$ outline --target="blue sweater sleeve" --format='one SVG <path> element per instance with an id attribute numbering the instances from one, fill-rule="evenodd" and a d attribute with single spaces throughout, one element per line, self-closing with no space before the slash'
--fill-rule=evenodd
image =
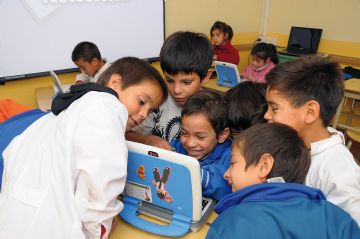
<path id="1" fill-rule="evenodd" d="M 221 157 L 212 164 L 205 165 L 201 167 L 202 187 L 203 192 L 203 196 L 208 197 L 219 200 L 223 197 L 231 192 L 231 188 L 228 183 L 224 178 L 224 174 L 228 168 L 230 164 L 231 148 L 227 148 L 223 153 Z"/>

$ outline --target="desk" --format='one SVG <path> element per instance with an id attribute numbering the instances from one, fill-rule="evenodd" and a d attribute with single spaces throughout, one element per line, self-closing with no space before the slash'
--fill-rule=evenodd
<path id="1" fill-rule="evenodd" d="M 51 105 L 52 99 L 55 93 L 53 87 L 41 87 L 35 89 L 35 94 L 38 106 L 39 109 L 43 111 L 48 111 L 51 109 Z"/>
<path id="2" fill-rule="evenodd" d="M 169 238 L 167 237 L 158 235 L 143 231 L 125 222 L 120 218 L 118 218 L 118 224 L 111 235 L 110 235 L 109 239 L 158 239 Z M 209 224 L 213 222 L 217 216 L 217 214 L 213 211 L 210 215 L 206 222 L 201 229 L 197 232 L 190 232 L 183 236 L 178 238 L 189 239 L 201 239 L 205 238 L 206 235 L 209 228 Z"/>
<path id="3" fill-rule="evenodd" d="M 350 121 L 348 120 L 347 124 L 343 124 L 339 123 L 340 116 L 344 105 L 345 99 L 349 98 L 350 99 L 356 100 L 360 100 L 360 79 L 357 79 L 353 78 L 346 81 L 345 82 L 345 89 L 344 96 L 338 108 L 335 116 L 334 121 L 332 126 L 335 128 L 347 129 L 351 129 L 353 131 L 360 132 L 360 130 L 350 126 L 351 122 L 351 119 Z M 348 113 L 351 115 L 352 112 Z"/>
<path id="4" fill-rule="evenodd" d="M 230 87 L 226 87 L 218 85 L 217 82 L 218 79 L 216 78 L 212 79 L 208 79 L 210 80 L 203 85 L 202 84 L 202 88 L 206 89 L 210 89 L 215 90 L 221 93 L 224 93 L 230 89 Z"/>

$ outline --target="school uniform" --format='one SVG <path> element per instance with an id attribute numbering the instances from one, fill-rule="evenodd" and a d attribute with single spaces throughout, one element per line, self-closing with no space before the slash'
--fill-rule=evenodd
<path id="1" fill-rule="evenodd" d="M 124 188 L 126 178 L 127 158 L 128 153 L 124 136 L 128 114 L 125 106 L 120 103 L 115 93 L 97 92 L 91 91 L 82 95 L 61 94 L 69 97 L 70 99 L 60 100 L 60 104 L 53 104 L 54 111 L 57 116 L 50 114 L 43 116 L 30 125 L 25 131 L 14 139 L 5 150 L 3 154 L 4 164 L 3 186 L 0 195 L 0 238 L 52 238 L 56 239 L 71 238 L 75 239 L 90 238 L 107 238 L 111 228 L 113 218 L 122 210 L 123 204 L 117 198 Z M 83 87 L 81 83 L 77 88 Z"/>
<path id="2" fill-rule="evenodd" d="M 254 68 L 253 64 L 248 65 L 244 70 L 242 74 L 242 75 L 247 76 L 251 78 L 250 80 L 255 83 L 263 83 L 261 84 L 267 83 L 265 77 L 276 65 L 272 62 L 270 61 L 265 68 L 259 71 L 258 71 Z"/>
<path id="3" fill-rule="evenodd" d="M 266 239 L 270 238 L 285 239 L 289 238 L 326 239 L 337 239 L 360 238 L 360 229 L 350 215 L 338 207 L 325 200 L 325 197 L 321 191 L 300 184 L 282 183 L 260 183 L 239 190 L 226 196 L 216 205 L 214 209 L 219 215 L 211 225 L 207 234 L 206 239 L 249 238 Z"/>
<path id="4" fill-rule="evenodd" d="M 330 138 L 313 143 L 311 143 L 311 165 L 306 178 L 306 185 L 322 190 L 329 201 L 340 207 L 351 215 L 360 226 L 360 168 L 353 159 L 353 156 L 344 144 L 345 141 L 342 133 L 328 126 L 328 130 L 331 135 Z"/>
<path id="5" fill-rule="evenodd" d="M 76 82 L 89 83 L 96 83 L 103 72 L 111 66 L 111 63 L 110 63 L 104 59 L 102 60 L 106 62 L 105 63 L 102 68 L 98 69 L 100 70 L 93 76 L 90 76 L 84 73 L 78 74 L 76 77 Z"/>
<path id="6" fill-rule="evenodd" d="M 230 41 L 227 41 L 225 44 L 217 46 L 214 46 L 214 54 L 217 55 L 217 61 L 221 61 L 231 63 L 237 65 L 239 64 L 240 59 L 238 50 L 232 45 Z"/>
<path id="7" fill-rule="evenodd" d="M 231 188 L 228 183 L 224 178 L 224 174 L 230 166 L 231 150 L 231 142 L 232 141 L 228 140 L 223 143 L 219 144 L 206 156 L 202 159 L 199 160 L 201 170 L 202 184 L 202 192 L 203 196 L 212 198 L 218 200 L 231 193 Z M 171 144 L 174 148 L 176 152 L 186 155 L 189 155 L 185 149 L 182 145 L 180 140 L 174 140 Z"/>
<path id="8" fill-rule="evenodd" d="M 181 110 L 182 108 L 176 105 L 172 97 L 168 97 L 166 101 L 158 108 L 153 111 L 141 124 L 131 129 L 133 131 L 140 134 L 145 135 L 153 135 L 158 136 L 166 140 L 170 143 L 171 141 L 180 138 L 181 122 Z"/>

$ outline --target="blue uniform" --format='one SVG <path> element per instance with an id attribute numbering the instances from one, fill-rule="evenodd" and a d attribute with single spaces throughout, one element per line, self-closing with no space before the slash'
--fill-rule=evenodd
<path id="1" fill-rule="evenodd" d="M 225 180 L 223 175 L 230 165 L 231 151 L 231 142 L 232 141 L 228 140 L 223 143 L 216 146 L 211 153 L 199 161 L 201 169 L 202 183 L 202 190 L 203 196 L 208 197 L 219 200 L 226 195 L 231 194 L 231 189 L 227 181 Z M 172 141 L 171 145 L 175 148 L 176 152 L 183 154 L 188 155 L 187 151 L 185 149 L 182 145 L 179 139 Z"/>
<path id="2" fill-rule="evenodd" d="M 219 215 L 212 224 L 205 239 L 248 238 L 253 238 L 262 239 L 275 238 L 279 239 L 284 238 L 330 239 L 351 238 L 360 238 L 360 229 L 357 224 L 348 213 L 327 201 L 324 195 L 320 190 L 311 188 L 300 184 L 282 183 L 262 183 L 247 187 L 224 197 L 216 206 L 215 210 Z"/>
<path id="3" fill-rule="evenodd" d="M 3 159 L 2 154 L 4 150 L 9 144 L 12 140 L 15 137 L 20 134 L 30 125 L 39 118 L 48 113 L 42 111 L 38 109 L 34 109 L 34 110 L 27 111 L 14 116 L 5 121 L 1 124 L 0 125 L 0 188 L 1 190 L 1 185 L 3 170 Z"/>

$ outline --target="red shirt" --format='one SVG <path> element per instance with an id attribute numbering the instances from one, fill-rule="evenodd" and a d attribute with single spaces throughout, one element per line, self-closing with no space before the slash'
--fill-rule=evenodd
<path id="1" fill-rule="evenodd" d="M 228 41 L 224 44 L 219 46 L 214 46 L 214 52 L 216 56 L 217 54 L 217 61 L 221 61 L 231 63 L 237 65 L 238 65 L 240 60 L 239 53 L 237 49 L 233 47 L 230 41 Z"/>

